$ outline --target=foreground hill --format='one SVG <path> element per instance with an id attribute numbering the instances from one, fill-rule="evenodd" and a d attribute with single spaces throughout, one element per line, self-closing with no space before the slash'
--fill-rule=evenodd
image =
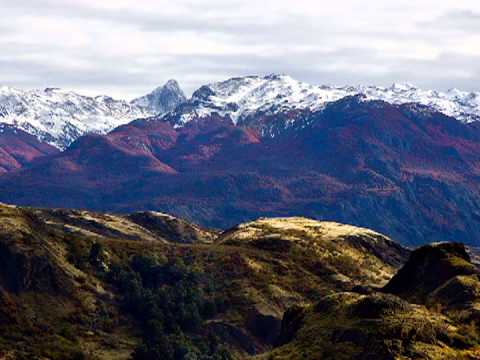
<path id="1" fill-rule="evenodd" d="M 81 138 L 64 152 L 44 158 L 41 162 L 0 177 L 0 201 L 21 205 L 80 208 L 127 213 L 138 210 L 151 210 L 168 212 L 210 227 L 226 229 L 236 224 L 264 216 L 304 216 L 347 223 L 374 229 L 410 245 L 453 239 L 472 245 L 478 245 L 480 229 L 480 193 L 477 185 L 480 172 L 480 130 L 477 122 L 466 124 L 417 104 L 394 105 L 381 101 L 369 101 L 359 95 L 330 103 L 317 112 L 299 109 L 286 113 L 242 118 L 242 126 L 218 114 L 192 119 L 179 127 L 177 114 L 133 122 L 116 129 L 105 136 L 91 135 Z M 263 136 L 262 131 L 267 127 L 273 136 Z"/>
<path id="2" fill-rule="evenodd" d="M 125 216 L 66 210 L 44 210 L 0 205 L 0 354 L 11 358 L 90 359 L 127 359 L 134 352 L 134 359 L 185 359 L 202 354 L 202 359 L 243 358 L 269 350 L 277 342 L 284 312 L 291 306 L 309 305 L 328 295 L 340 291 L 365 290 L 385 285 L 408 255 L 409 251 L 380 234 L 370 230 L 334 223 L 325 223 L 302 218 L 263 219 L 238 226 L 224 233 L 213 232 L 161 213 L 137 213 Z"/>
<path id="3" fill-rule="evenodd" d="M 149 212 L 120 215 L 70 210 L 48 210 L 0 205 L 0 357 L 8 359 L 176 359 L 403 359 L 477 359 L 480 355 L 480 284 L 478 268 L 472 264 L 464 245 L 457 243 L 442 243 L 425 246 L 411 252 L 384 236 L 371 230 L 330 222 L 321 222 L 303 218 L 264 218 L 240 225 L 221 233 L 202 228 L 166 214 Z"/>
<path id="4" fill-rule="evenodd" d="M 380 291 L 363 294 L 351 292 L 343 292 L 325 297 L 313 306 L 291 308 L 284 316 L 278 348 L 267 354 L 260 355 L 257 359 L 443 359 L 478 359 L 480 355 L 480 320 L 479 316 L 480 294 L 479 269 L 472 265 L 463 245 L 452 243 L 442 243 L 423 247 L 412 252 L 409 260 L 393 279 Z"/>

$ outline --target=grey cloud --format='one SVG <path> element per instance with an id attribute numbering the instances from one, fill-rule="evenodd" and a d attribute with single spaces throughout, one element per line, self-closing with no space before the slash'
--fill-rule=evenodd
<path id="1" fill-rule="evenodd" d="M 29 87 L 51 86 L 88 88 L 102 93 L 104 89 L 118 88 L 118 94 L 140 95 L 168 79 L 175 76 L 189 93 L 203 83 L 234 76 L 277 72 L 289 74 L 301 80 L 313 83 L 389 85 L 393 82 L 408 81 L 420 86 L 441 89 L 452 87 L 479 90 L 480 72 L 480 57 L 461 55 L 448 48 L 448 42 L 458 37 L 459 33 L 480 34 L 480 13 L 467 10 L 453 10 L 431 20 L 417 23 L 410 27 L 389 26 L 385 27 L 373 23 L 364 25 L 338 18 L 284 12 L 264 21 L 263 14 L 237 14 L 235 10 L 245 1 L 228 2 L 216 0 L 189 2 L 189 12 L 178 16 L 168 15 L 159 8 L 150 12 L 137 8 L 127 9 L 100 9 L 85 5 L 78 1 L 43 0 L 27 1 L 0 0 L 0 8 L 6 14 L 0 28 L 0 83 Z M 26 29 L 19 29 L 17 19 L 25 15 L 38 16 L 54 23 L 59 19 L 85 20 L 91 26 L 103 25 L 97 30 L 115 33 L 118 26 L 127 27 L 150 36 L 156 33 L 169 35 L 174 38 L 181 33 L 193 33 L 197 38 L 208 37 L 221 49 L 225 44 L 238 50 L 233 54 L 206 53 L 202 48 L 191 48 L 186 55 L 173 55 L 160 48 L 148 49 L 149 63 L 143 63 L 141 57 L 122 55 L 114 56 L 90 43 L 77 49 L 64 49 L 64 44 L 51 42 L 46 39 L 37 43 L 16 43 L 10 36 Z M 432 59 L 419 60 L 406 51 L 400 59 L 393 50 L 397 47 L 408 49 L 411 42 L 441 50 L 441 55 Z M 89 66 L 77 68 L 61 61 L 51 62 L 24 58 L 24 54 L 38 55 L 40 59 L 56 57 L 81 61 Z M 247 50 L 255 45 L 264 50 L 257 53 Z M 386 49 L 374 44 L 388 42 Z M 397 5 L 396 11 L 401 12 L 401 6 Z"/>
<path id="2" fill-rule="evenodd" d="M 6 7 L 19 14 L 40 14 L 46 16 L 58 16 L 64 18 L 72 18 L 98 20 L 115 24 L 130 25 L 144 31 L 159 32 L 173 32 L 192 31 L 200 33 L 209 32 L 225 33 L 254 32 L 268 30 L 270 25 L 261 23 L 253 16 L 246 19 L 239 19 L 234 17 L 228 18 L 217 16 L 209 16 L 204 5 L 202 10 L 199 5 L 192 5 L 192 16 L 175 16 L 160 12 L 154 12 L 138 8 L 125 10 L 120 8 L 113 9 L 93 8 L 77 2 L 73 3 L 55 0 L 40 0 L 36 1 L 24 1 L 20 3 L 12 3 Z M 220 2 L 214 2 L 209 5 L 218 9 Z M 225 9 L 232 8 L 225 5 Z"/>
<path id="3" fill-rule="evenodd" d="M 371 51 L 361 48 L 349 48 L 331 52 L 325 51 L 315 51 L 293 52 L 288 56 L 278 57 L 274 55 L 255 56 L 247 55 L 197 55 L 182 57 L 159 57 L 156 62 L 145 68 L 139 67 L 133 59 L 118 59 L 113 67 L 110 59 L 97 59 L 95 71 L 85 70 L 71 71 L 68 67 L 62 68 L 28 61 L 0 60 L 0 68 L 15 68 L 18 72 L 31 75 L 30 82 L 40 83 L 44 86 L 92 87 L 100 89 L 110 87 L 126 88 L 137 91 L 138 95 L 153 88 L 164 81 L 171 75 L 178 79 L 189 93 L 201 84 L 240 75 L 265 74 L 274 72 L 287 73 L 300 80 L 320 84 L 375 84 L 387 86 L 398 79 L 415 83 L 420 86 L 442 89 L 457 87 L 475 91 L 480 80 L 479 71 L 479 59 L 475 57 L 464 57 L 453 54 L 442 54 L 438 59 L 431 61 L 398 60 L 389 62 L 387 72 L 378 71 L 376 64 L 381 64 L 387 61 L 379 51 Z M 450 70 L 471 68 L 472 76 L 468 79 L 455 77 Z M 353 67 L 335 67 L 336 63 L 347 63 L 355 59 L 356 66 L 364 66 L 364 71 L 360 72 Z M 28 81 L 24 81 L 20 85 L 29 86 Z M 94 61 L 85 55 L 87 61 Z M 136 69 L 130 71 L 124 69 Z"/>
<path id="4" fill-rule="evenodd" d="M 443 32 L 454 31 L 471 33 L 476 34 L 480 34 L 480 12 L 476 12 L 469 10 L 456 10 L 445 13 L 429 22 L 420 23 L 420 25 L 433 28 L 437 31 Z"/>

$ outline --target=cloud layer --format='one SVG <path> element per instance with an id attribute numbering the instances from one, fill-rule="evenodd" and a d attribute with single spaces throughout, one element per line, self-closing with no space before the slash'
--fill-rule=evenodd
<path id="1" fill-rule="evenodd" d="M 428 0 L 417 1 L 401 0 L 391 4 L 380 0 L 365 1 L 355 0 L 320 1 L 298 0 L 294 2 L 283 0 L 251 1 L 188 0 L 164 1 L 132 0 L 17 0 L 0 0 L 2 19 L 0 26 L 0 83 L 25 88 L 54 86 L 78 90 L 90 94 L 109 93 L 126 99 L 138 96 L 174 77 L 189 92 L 204 83 L 246 74 L 285 73 L 311 83 L 388 85 L 394 82 L 410 82 L 426 88 L 443 89 L 454 87 L 470 90 L 480 90 L 480 5 L 478 1 Z"/>

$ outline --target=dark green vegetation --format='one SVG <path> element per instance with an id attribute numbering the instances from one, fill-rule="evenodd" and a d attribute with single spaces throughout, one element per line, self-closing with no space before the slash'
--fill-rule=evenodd
<path id="1" fill-rule="evenodd" d="M 382 235 L 362 228 L 301 218 L 263 219 L 240 225 L 223 233 L 212 232 L 167 215 L 156 213 L 145 213 L 121 216 L 80 211 L 30 209 L 0 205 L 0 359 L 186 359 L 243 359 L 253 357 L 269 359 L 369 358 L 382 359 L 433 358 L 478 358 L 479 284 L 477 272 L 463 246 L 456 244 L 425 247 L 413 252 L 408 262 L 409 251 Z"/>
<path id="2" fill-rule="evenodd" d="M 209 298 L 214 291 L 212 279 L 189 266 L 184 263 L 182 259 L 170 259 L 165 263 L 161 263 L 154 258 L 145 256 L 134 256 L 131 261 L 130 266 L 123 268 L 117 265 L 108 273 L 109 277 L 118 288 L 121 295 L 121 307 L 139 322 L 142 332 L 143 344 L 136 348 L 132 356 L 135 360 L 150 359 L 180 360 L 185 359 L 223 360 L 232 359 L 228 351 L 220 346 L 217 338 L 212 334 L 202 337 L 201 329 L 207 319 L 213 318 L 222 304 L 222 299 Z M 203 289 L 201 284 L 208 284 L 207 288 Z"/>

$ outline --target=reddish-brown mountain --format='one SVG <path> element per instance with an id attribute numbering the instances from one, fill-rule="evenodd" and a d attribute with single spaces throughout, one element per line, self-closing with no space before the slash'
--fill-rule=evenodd
<path id="1" fill-rule="evenodd" d="M 60 152 L 56 148 L 45 143 L 40 142 L 37 138 L 21 130 L 5 124 L 0 124 L 0 174 L 19 169 L 36 159 L 47 155 L 51 155 Z"/>
<path id="2" fill-rule="evenodd" d="M 209 226 L 225 228 L 237 223 L 261 216 L 285 216 L 298 215 L 345 222 L 378 230 L 407 244 L 452 239 L 472 244 L 480 244 L 480 193 L 478 185 L 480 170 L 480 132 L 476 123 L 465 124 L 420 105 L 393 105 L 380 101 L 366 101 L 359 97 L 349 97 L 328 105 L 323 111 L 283 114 L 282 123 L 287 123 L 290 116 L 298 118 L 293 125 L 281 130 L 277 129 L 274 137 L 261 136 L 254 129 L 234 125 L 230 120 L 215 115 L 199 120 L 194 120 L 181 127 L 162 119 L 139 120 L 116 129 L 106 136 L 87 136 L 80 139 L 65 151 L 28 168 L 5 175 L 0 180 L 0 201 L 25 205 L 56 207 L 76 207 L 123 212 L 143 210 L 157 210 L 166 211 Z M 266 124 L 274 123 L 273 118 L 263 114 L 261 121 Z"/>

